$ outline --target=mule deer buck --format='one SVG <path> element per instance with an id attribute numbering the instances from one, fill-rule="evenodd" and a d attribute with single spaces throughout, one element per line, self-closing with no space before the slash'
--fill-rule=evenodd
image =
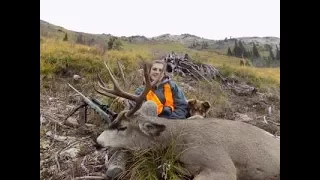
<path id="1" fill-rule="evenodd" d="M 163 146 L 169 145 L 172 138 L 176 138 L 178 144 L 185 144 L 184 149 L 179 149 L 183 152 L 178 160 L 183 163 L 185 168 L 194 176 L 194 180 L 225 180 L 248 179 L 262 180 L 271 179 L 280 179 L 280 140 L 271 136 L 265 131 L 257 127 L 241 122 L 212 118 L 207 118 L 206 122 L 199 118 L 179 120 L 170 120 L 158 117 L 154 117 L 146 116 L 140 109 L 145 99 L 145 97 L 153 85 L 150 81 L 147 65 L 144 66 L 144 76 L 146 83 L 143 93 L 139 96 L 124 92 L 119 86 L 110 69 L 105 63 L 112 81 L 114 85 L 113 89 L 109 89 L 99 83 L 99 87 L 108 94 L 115 96 L 119 96 L 136 102 L 135 106 L 131 109 L 120 112 L 115 120 L 109 123 L 108 127 L 101 133 L 97 139 L 97 143 L 103 147 L 109 147 L 135 149 L 143 149 L 152 147 L 156 147 L 161 144 Z M 97 111 L 101 112 L 98 108 Z"/>

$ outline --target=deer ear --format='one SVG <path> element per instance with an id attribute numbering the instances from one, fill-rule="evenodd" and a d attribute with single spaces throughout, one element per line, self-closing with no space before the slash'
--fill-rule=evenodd
<path id="1" fill-rule="evenodd" d="M 205 109 L 206 113 L 208 111 L 211 106 L 211 105 L 208 101 L 204 101 L 202 104 Z"/>
<path id="2" fill-rule="evenodd" d="M 143 122 L 139 123 L 139 127 L 142 132 L 149 136 L 158 136 L 165 130 L 166 126 L 162 124 L 158 124 L 153 122 L 147 121 L 148 122 Z"/>

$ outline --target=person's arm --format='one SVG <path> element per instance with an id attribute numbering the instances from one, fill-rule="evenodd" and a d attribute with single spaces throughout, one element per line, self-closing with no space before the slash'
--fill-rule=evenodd
<path id="1" fill-rule="evenodd" d="M 173 97 L 174 105 L 174 111 L 172 111 L 171 107 L 165 106 L 162 113 L 161 112 L 160 116 L 164 116 L 165 118 L 172 119 L 185 119 L 187 118 L 188 110 L 188 104 L 184 94 L 180 87 L 178 85 L 171 81 L 170 83 Z"/>

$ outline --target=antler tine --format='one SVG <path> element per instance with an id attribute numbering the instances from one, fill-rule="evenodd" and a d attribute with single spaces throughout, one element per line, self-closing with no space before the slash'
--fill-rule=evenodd
<path id="1" fill-rule="evenodd" d="M 136 101 L 136 105 L 125 115 L 128 117 L 134 114 L 142 105 L 143 101 L 144 101 L 147 94 L 151 89 L 158 81 L 161 77 L 159 74 L 158 78 L 152 83 L 150 81 L 150 74 L 148 70 L 147 64 L 145 64 L 144 67 L 144 75 L 146 83 L 144 90 L 137 99 Z"/>
<path id="2" fill-rule="evenodd" d="M 117 98 L 117 96 L 106 92 L 103 92 L 97 89 L 96 86 L 93 86 L 94 90 L 100 94 L 105 96 L 113 98 Z M 106 88 L 106 84 L 104 82 L 101 78 L 99 74 L 97 74 L 98 81 L 98 85 L 101 89 L 102 87 Z"/>
<path id="3" fill-rule="evenodd" d="M 113 89 L 109 89 L 100 84 L 98 84 L 100 88 L 104 90 L 106 92 L 110 94 L 111 94 L 121 97 L 131 100 L 136 101 L 138 100 L 138 96 L 125 92 L 120 88 L 118 83 L 110 69 L 106 63 L 105 61 L 104 64 L 106 67 L 113 83 L 114 84 L 114 88 Z"/>
<path id="4" fill-rule="evenodd" d="M 123 68 L 123 65 L 119 62 L 121 61 L 117 61 L 118 67 L 120 69 L 120 73 L 123 81 L 124 83 L 124 90 L 129 90 L 128 87 L 128 83 L 126 78 L 125 77 L 123 70 L 122 66 Z"/>
<path id="5" fill-rule="evenodd" d="M 94 86 L 93 85 L 94 90 L 98 93 L 104 96 L 106 96 L 112 98 L 117 98 L 117 96 L 106 92 L 103 92 L 99 90 Z"/>
<path id="6" fill-rule="evenodd" d="M 97 74 L 98 79 L 98 83 L 100 83 L 103 87 L 107 87 L 106 86 L 104 82 L 101 78 L 99 74 Z"/>

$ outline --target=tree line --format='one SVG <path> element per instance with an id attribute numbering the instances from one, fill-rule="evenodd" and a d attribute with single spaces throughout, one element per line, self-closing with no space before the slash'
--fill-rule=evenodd
<path id="1" fill-rule="evenodd" d="M 253 46 L 251 50 L 247 50 L 243 44 L 243 42 L 241 41 L 235 40 L 235 43 L 233 48 L 232 51 L 230 47 L 229 46 L 227 53 L 228 56 L 232 56 L 241 58 L 241 57 L 245 58 L 256 59 L 260 59 L 261 57 L 261 56 L 255 43 L 253 43 Z M 272 46 L 271 46 L 267 44 L 265 45 L 265 49 L 267 49 L 269 53 L 269 55 L 268 59 L 273 60 L 280 60 L 280 48 L 279 50 L 280 45 L 279 43 L 279 48 L 276 44 L 276 48 L 275 55 Z"/>

